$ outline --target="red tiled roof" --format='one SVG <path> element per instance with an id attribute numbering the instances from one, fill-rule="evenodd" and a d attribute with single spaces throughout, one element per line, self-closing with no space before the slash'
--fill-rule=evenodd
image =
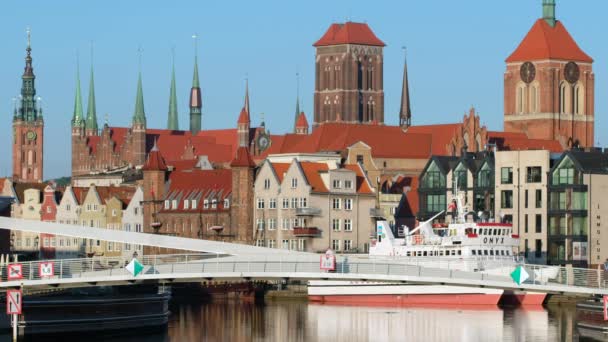
<path id="1" fill-rule="evenodd" d="M 458 130 L 462 127 L 462 123 L 455 123 L 453 124 L 446 124 L 428 125 L 412 126 L 408 128 L 407 132 L 417 134 L 430 134 L 432 139 L 432 155 L 448 155 L 447 147 L 450 143 L 453 137 L 458 134 Z"/>
<path id="2" fill-rule="evenodd" d="M 249 152 L 249 149 L 246 147 L 239 147 L 237 150 L 235 157 L 231 162 L 230 166 L 233 167 L 255 167 L 256 165 L 253 161 Z"/>
<path id="3" fill-rule="evenodd" d="M 321 177 L 321 172 L 327 172 L 329 169 L 326 163 L 303 162 L 299 162 L 300 165 L 303 171 L 308 183 L 311 187 L 311 191 L 316 192 L 329 192 L 323 181 Z"/>
<path id="4" fill-rule="evenodd" d="M 538 19 L 518 47 L 506 60 L 506 62 L 519 62 L 537 60 L 552 59 L 570 61 L 587 62 L 591 63 L 594 60 L 582 50 L 575 41 L 561 22 L 557 21 L 554 27 L 550 25 L 543 19 Z"/>
<path id="5" fill-rule="evenodd" d="M 240 113 L 237 123 L 240 124 L 245 124 L 250 123 L 249 113 L 246 111 L 245 107 L 243 107 Z"/>
<path id="6" fill-rule="evenodd" d="M 497 145 L 498 150 L 516 151 L 529 150 L 548 150 L 555 153 L 560 153 L 564 151 L 563 146 L 556 140 L 529 139 L 524 133 L 508 132 L 488 132 L 488 141 Z"/>
<path id="7" fill-rule="evenodd" d="M 153 148 L 148 155 L 148 158 L 146 162 L 143 167 L 143 171 L 167 171 L 167 166 L 155 142 L 155 144 Z"/>
<path id="8" fill-rule="evenodd" d="M 166 162 L 167 165 L 173 167 L 174 170 L 180 170 L 178 171 L 187 170 L 191 170 L 195 168 L 198 161 L 197 159 L 194 159 L 190 160 L 182 160 L 170 161 Z"/>
<path id="9" fill-rule="evenodd" d="M 296 128 L 308 128 L 309 126 L 306 116 L 304 112 L 301 112 L 298 117 L 296 124 Z"/>
<path id="10" fill-rule="evenodd" d="M 102 203 L 107 204 L 108 201 L 115 197 L 123 203 L 124 207 L 128 206 L 136 190 L 136 187 L 122 186 L 105 186 L 101 187 L 96 187 L 96 192 L 97 190 L 99 196 L 102 201 Z"/>
<path id="11" fill-rule="evenodd" d="M 436 143 L 431 144 L 431 134 L 417 134 L 403 131 L 398 126 L 334 123 L 324 123 L 316 128 L 311 135 L 301 135 L 287 134 L 281 139 L 274 140 L 266 154 L 295 153 L 334 152 L 346 150 L 350 146 L 360 141 L 370 146 L 374 157 L 397 158 L 426 159 L 432 155 L 431 146 Z"/>
<path id="12" fill-rule="evenodd" d="M 89 189 L 88 187 L 72 187 L 72 190 L 74 194 L 76 200 L 79 205 L 82 205 L 85 199 Z"/>
<path id="13" fill-rule="evenodd" d="M 385 43 L 377 37 L 366 23 L 345 22 L 347 23 L 333 23 L 326 32 L 317 42 L 312 45 L 316 47 L 345 44 L 356 44 L 378 46 L 385 46 Z"/>
<path id="14" fill-rule="evenodd" d="M 371 188 L 362 169 L 361 168 L 358 164 L 352 164 L 348 165 L 345 165 L 344 168 L 355 172 L 356 176 L 357 188 L 357 193 L 364 194 L 369 194 L 374 193 Z"/>
<path id="15" fill-rule="evenodd" d="M 270 163 L 273 168 L 278 178 L 280 183 L 282 183 L 285 174 L 288 170 L 291 165 L 290 163 Z"/>
<path id="16" fill-rule="evenodd" d="M 232 190 L 232 171 L 228 169 L 202 170 L 195 169 L 196 170 L 178 171 L 173 171 L 169 177 L 169 188 L 164 200 L 177 200 L 177 209 L 162 209 L 161 212 L 171 213 L 178 212 L 199 212 L 223 210 L 229 209 L 224 207 L 224 199 L 229 198 Z M 216 199 L 218 202 L 218 208 L 212 209 L 210 204 L 208 209 L 204 208 L 204 199 Z M 192 208 L 184 209 L 184 200 L 190 200 L 194 199 L 197 200 L 197 208 L 193 209 Z"/>

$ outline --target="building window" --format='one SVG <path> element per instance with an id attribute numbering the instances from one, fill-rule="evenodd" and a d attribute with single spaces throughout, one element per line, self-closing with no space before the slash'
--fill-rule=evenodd
<path id="1" fill-rule="evenodd" d="M 468 184 L 467 179 L 468 172 L 465 166 L 461 164 L 455 169 L 454 174 L 454 182 L 456 183 L 457 189 L 466 189 L 468 188 Z"/>
<path id="2" fill-rule="evenodd" d="M 107 247 L 107 251 L 113 251 L 114 243 L 112 242 L 108 242 Z"/>
<path id="3" fill-rule="evenodd" d="M 423 177 L 422 186 L 424 188 L 445 188 L 446 184 L 445 177 L 441 172 L 438 166 L 433 162 L 429 167 L 425 173 Z"/>
<path id="4" fill-rule="evenodd" d="M 540 214 L 536 214 L 535 219 L 535 232 L 537 233 L 541 233 L 542 231 L 542 215 Z"/>
<path id="5" fill-rule="evenodd" d="M 298 202 L 298 198 L 292 198 L 291 201 L 291 208 L 293 209 L 297 208 Z"/>
<path id="6" fill-rule="evenodd" d="M 265 205 L 264 199 L 262 198 L 258 198 L 257 201 L 257 209 L 264 209 Z"/>
<path id="7" fill-rule="evenodd" d="M 337 210 L 341 209 L 341 199 L 339 198 L 333 198 L 332 203 L 332 208 L 335 210 Z"/>
<path id="8" fill-rule="evenodd" d="M 348 251 L 352 250 L 352 240 L 344 240 L 344 251 Z"/>
<path id="9" fill-rule="evenodd" d="M 427 212 L 432 213 L 438 212 L 442 211 L 446 209 L 446 195 L 427 195 L 426 198 L 426 206 Z"/>
<path id="10" fill-rule="evenodd" d="M 362 164 L 364 163 L 364 159 L 363 155 L 357 155 L 356 157 L 356 161 L 358 164 Z"/>
<path id="11" fill-rule="evenodd" d="M 223 204 L 223 208 L 225 209 L 229 209 L 230 207 L 230 200 L 228 199 L 224 199 Z"/>
<path id="12" fill-rule="evenodd" d="M 270 240 L 268 240 L 268 248 L 276 248 L 276 240 L 272 239 Z"/>
<path id="13" fill-rule="evenodd" d="M 340 231 L 340 219 L 332 219 L 332 229 L 335 233 L 336 232 Z"/>
<path id="14" fill-rule="evenodd" d="M 265 179 L 264 182 L 264 189 L 270 189 L 270 179 Z"/>
<path id="15" fill-rule="evenodd" d="M 288 209 L 289 207 L 289 199 L 287 198 L 283 198 L 282 203 L 282 209 Z"/>
<path id="16" fill-rule="evenodd" d="M 65 205 L 65 210 L 67 211 L 71 211 L 71 206 L 69 203 Z"/>
<path id="17" fill-rule="evenodd" d="M 528 233 L 529 222 L 528 218 L 528 214 L 525 214 L 524 219 L 524 228 L 525 226 L 524 231 L 526 233 Z"/>
<path id="18" fill-rule="evenodd" d="M 345 180 L 344 183 L 344 188 L 347 189 L 352 189 L 352 181 L 350 180 Z"/>
<path id="19" fill-rule="evenodd" d="M 352 210 L 352 206 L 353 200 L 350 198 L 346 198 L 348 199 L 344 199 L 344 209 L 349 211 Z"/>
<path id="20" fill-rule="evenodd" d="M 584 106 L 585 102 L 584 88 L 581 84 L 577 84 L 574 89 L 574 113 L 580 115 L 584 114 L 585 112 Z"/>
<path id="21" fill-rule="evenodd" d="M 271 198 L 269 201 L 269 208 L 272 209 L 276 209 L 277 207 L 277 205 L 276 198 Z"/>
<path id="22" fill-rule="evenodd" d="M 569 112 L 569 110 L 568 106 L 570 102 L 570 89 L 569 85 L 565 82 L 560 83 L 560 91 L 559 95 L 560 104 L 559 106 L 560 114 L 565 114 Z"/>
<path id="23" fill-rule="evenodd" d="M 170 208 L 170 202 L 169 200 L 165 200 L 164 203 L 164 209 L 167 210 Z"/>
<path id="24" fill-rule="evenodd" d="M 299 207 L 302 208 L 306 208 L 308 207 L 307 202 L 307 198 L 305 197 L 299 199 Z"/>
<path id="25" fill-rule="evenodd" d="M 529 254 L 528 239 L 525 239 L 525 247 L 524 252 L 524 256 L 527 260 Z"/>
<path id="26" fill-rule="evenodd" d="M 502 191 L 501 192 L 501 208 L 506 209 L 513 208 L 513 191 L 511 190 L 504 190 Z"/>
<path id="27" fill-rule="evenodd" d="M 493 169 L 492 171 L 486 162 L 478 174 L 477 183 L 478 188 L 479 187 L 486 187 L 484 188 L 493 187 L 494 185 L 494 176 Z"/>
<path id="28" fill-rule="evenodd" d="M 345 219 L 344 222 L 344 231 L 352 231 L 352 220 L 350 219 Z"/>
<path id="29" fill-rule="evenodd" d="M 215 199 L 212 199 L 212 206 L 211 204 L 212 209 L 216 209 L 217 207 L 217 203 L 218 203 L 217 199 L 213 198 Z"/>
<path id="30" fill-rule="evenodd" d="M 542 240 L 538 239 L 536 239 L 535 242 L 535 258 L 541 258 L 542 256 Z"/>
<path id="31" fill-rule="evenodd" d="M 184 204 L 183 205 L 185 210 L 188 210 L 190 206 L 189 207 L 190 201 L 188 200 L 184 200 Z"/>
<path id="32" fill-rule="evenodd" d="M 295 189 L 296 187 L 297 189 L 297 178 L 292 178 L 291 181 L 291 188 Z"/>
<path id="33" fill-rule="evenodd" d="M 256 246 L 259 247 L 264 247 L 265 243 L 264 245 L 264 241 L 265 240 L 259 239 L 257 240 L 256 241 Z"/>
<path id="34" fill-rule="evenodd" d="M 264 229 L 265 224 L 264 219 L 257 219 L 256 223 L 257 229 L 258 230 L 263 231 L 261 230 L 265 230 Z"/>
<path id="35" fill-rule="evenodd" d="M 178 204 L 177 200 L 172 200 L 172 208 L 173 210 L 177 209 Z"/>
<path id="36" fill-rule="evenodd" d="M 538 208 L 542 208 L 542 191 L 541 189 L 537 189 L 536 191 L 535 189 L 535 207 Z"/>
<path id="37" fill-rule="evenodd" d="M 197 209 L 197 201 L 196 199 L 192 199 L 191 201 L 191 205 L 192 209 Z"/>
<path id="38" fill-rule="evenodd" d="M 272 218 L 268 219 L 268 230 L 276 230 L 276 220 L 275 218 Z"/>
<path id="39" fill-rule="evenodd" d="M 340 189 L 341 187 L 341 181 L 337 179 L 333 180 L 333 188 L 336 189 Z"/>
<path id="40" fill-rule="evenodd" d="M 336 251 L 340 251 L 340 240 L 332 240 L 332 250 Z"/>
<path id="41" fill-rule="evenodd" d="M 540 167 L 534 166 L 536 167 L 527 167 L 526 174 L 527 183 L 540 183 L 542 180 L 541 167 Z"/>
<path id="42" fill-rule="evenodd" d="M 529 196 L 529 191 L 526 189 L 524 193 L 524 208 L 526 209 L 528 208 Z"/>
<path id="43" fill-rule="evenodd" d="M 284 249 L 289 249 L 289 240 L 287 239 L 283 239 L 282 242 L 282 244 L 281 248 Z"/>
<path id="44" fill-rule="evenodd" d="M 513 184 L 513 168 L 511 167 L 505 167 L 501 168 L 501 184 Z"/>
<path id="45" fill-rule="evenodd" d="M 290 223 L 290 220 L 287 218 L 283 218 L 282 221 L 282 227 L 281 225 L 282 230 L 287 230 L 291 227 L 289 227 Z"/>
<path id="46" fill-rule="evenodd" d="M 306 251 L 306 240 L 304 239 L 299 239 L 298 242 L 298 249 L 301 251 Z"/>
<path id="47" fill-rule="evenodd" d="M 530 111 L 533 113 L 538 113 L 539 93 L 537 84 L 535 84 L 530 87 Z"/>
<path id="48" fill-rule="evenodd" d="M 208 209 L 209 207 L 209 202 L 206 198 L 204 201 L 204 209 Z"/>
<path id="49" fill-rule="evenodd" d="M 138 223 L 136 224 L 135 225 L 135 231 L 138 232 L 142 232 L 142 224 Z"/>

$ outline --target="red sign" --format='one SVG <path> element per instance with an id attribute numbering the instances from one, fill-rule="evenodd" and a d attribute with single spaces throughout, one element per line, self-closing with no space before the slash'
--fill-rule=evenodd
<path id="1" fill-rule="evenodd" d="M 336 267 L 336 258 L 334 254 L 331 250 L 327 250 L 325 254 L 320 256 L 320 269 L 322 270 L 331 271 L 335 271 Z"/>
<path id="2" fill-rule="evenodd" d="M 603 306 L 604 320 L 607 321 L 608 321 L 608 296 L 603 296 Z"/>
<path id="3" fill-rule="evenodd" d="M 20 290 L 7 290 L 7 314 L 12 315 L 20 315 L 22 312 L 22 291 Z"/>
<path id="4" fill-rule="evenodd" d="M 54 263 L 52 262 L 44 262 L 39 264 L 39 274 L 40 278 L 49 278 L 54 276 Z"/>
<path id="5" fill-rule="evenodd" d="M 23 264 L 9 264 L 7 268 L 7 277 L 9 281 L 12 280 L 18 280 L 23 278 L 22 265 Z"/>

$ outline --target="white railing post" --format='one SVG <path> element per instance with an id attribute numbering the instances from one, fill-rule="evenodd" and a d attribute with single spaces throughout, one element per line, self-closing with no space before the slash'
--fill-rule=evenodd
<path id="1" fill-rule="evenodd" d="M 62 279 L 63 279 L 63 260 L 61 260 L 60 263 L 60 274 L 59 278 Z"/>

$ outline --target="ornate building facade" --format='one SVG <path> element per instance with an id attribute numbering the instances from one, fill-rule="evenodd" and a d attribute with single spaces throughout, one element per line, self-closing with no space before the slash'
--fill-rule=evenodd
<path id="1" fill-rule="evenodd" d="M 28 30 L 27 52 L 25 60 L 25 68 L 22 77 L 22 84 L 19 108 L 15 107 L 13 115 L 13 145 L 12 149 L 13 153 L 13 180 L 17 182 L 41 182 L 43 178 L 43 153 L 44 131 L 44 122 L 42 114 L 42 109 L 38 106 L 36 97 L 35 78 L 32 62 L 31 51 L 30 34 Z"/>

